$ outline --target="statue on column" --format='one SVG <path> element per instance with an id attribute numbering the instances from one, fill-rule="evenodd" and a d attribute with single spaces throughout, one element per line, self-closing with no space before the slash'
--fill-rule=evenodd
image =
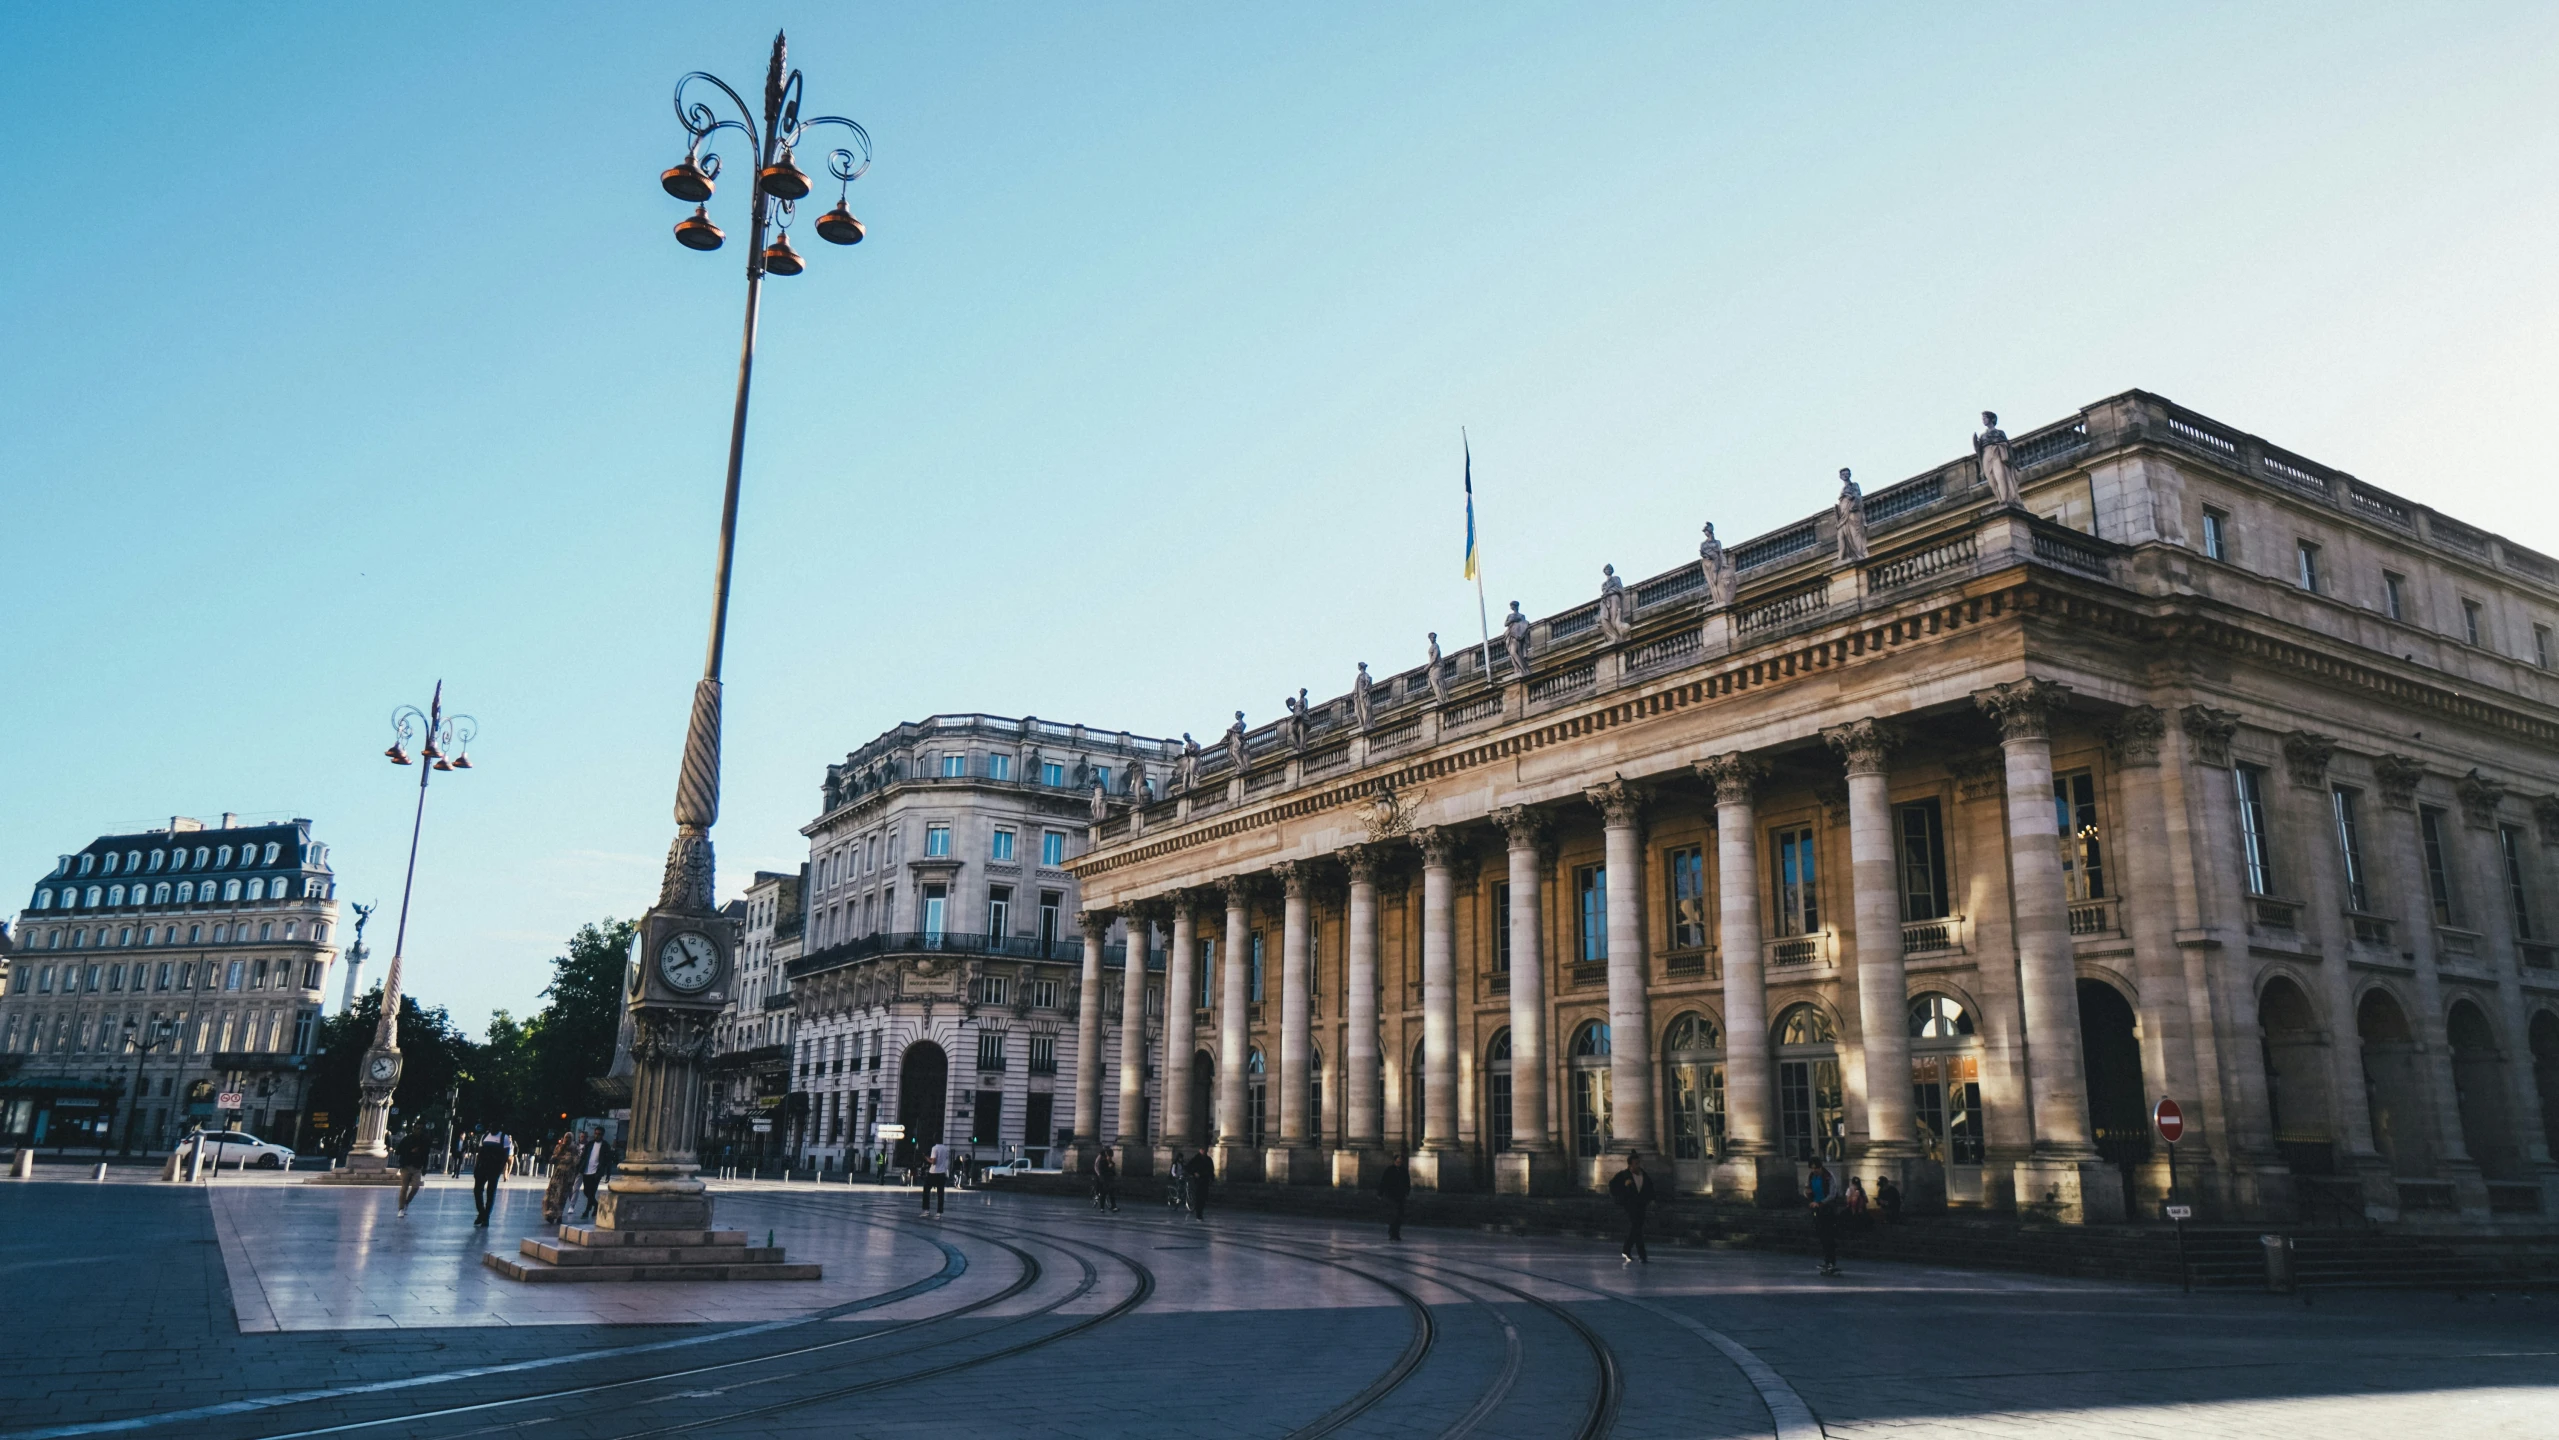
<path id="1" fill-rule="evenodd" d="M 1425 680 L 1435 703 L 1443 703 L 1446 698 L 1446 683 L 1442 672 L 1443 656 L 1434 631 L 1428 634 L 1428 655 L 1425 672 Z"/>
<path id="2" fill-rule="evenodd" d="M 1998 426 L 1998 415 L 1986 410 L 1981 413 L 1984 430 L 1973 438 L 1980 476 L 1991 490 L 1996 503 L 2007 508 L 2022 504 L 2022 488 L 2012 461 L 2010 441 Z"/>
<path id="3" fill-rule="evenodd" d="M 1245 769 L 1247 758 L 1245 712 L 1238 710 L 1235 714 L 1234 723 L 1225 731 L 1224 746 L 1234 771 L 1239 774 Z"/>
<path id="4" fill-rule="evenodd" d="M 1700 561 L 1711 607 L 1719 609 L 1730 607 L 1734 601 L 1737 588 L 1737 572 L 1716 534 L 1713 524 L 1709 521 L 1703 528 L 1704 537 L 1699 548 Z"/>
<path id="5" fill-rule="evenodd" d="M 1629 605 L 1622 580 L 1614 572 L 1613 565 L 1604 565 L 1602 585 L 1598 605 L 1598 623 L 1608 644 L 1616 644 L 1623 641 L 1629 629 Z"/>
<path id="6" fill-rule="evenodd" d="M 1108 810 L 1107 792 L 1099 781 L 1095 780 L 1090 786 L 1090 816 L 1093 821 L 1099 822 L 1106 818 Z"/>
<path id="7" fill-rule="evenodd" d="M 1145 769 L 1142 759 L 1132 757 L 1127 767 L 1126 782 L 1128 792 L 1133 802 L 1141 806 L 1146 803 L 1148 793 L 1147 789 Z"/>
<path id="8" fill-rule="evenodd" d="M 1177 783 L 1185 793 L 1195 787 L 1202 749 L 1189 731 L 1183 733 L 1183 750 L 1177 762 Z"/>
<path id="9" fill-rule="evenodd" d="M 1843 467 L 1839 472 L 1842 488 L 1835 505 L 1838 559 L 1843 562 L 1860 562 L 1868 557 L 1868 549 L 1861 491 L 1851 477 L 1850 469 Z"/>
<path id="10" fill-rule="evenodd" d="M 1370 728 L 1373 712 L 1372 682 L 1366 662 L 1359 662 L 1351 691 L 1351 699 L 1355 724 L 1358 730 L 1365 732 Z"/>
<path id="11" fill-rule="evenodd" d="M 1524 681 L 1528 678 L 1527 654 L 1530 637 L 1530 624 L 1522 612 L 1518 601 L 1512 600 L 1505 624 L 1505 647 L 1510 664 L 1517 678 Z"/>

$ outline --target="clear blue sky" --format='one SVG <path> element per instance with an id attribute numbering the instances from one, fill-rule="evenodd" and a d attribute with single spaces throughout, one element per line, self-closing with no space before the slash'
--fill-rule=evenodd
<path id="1" fill-rule="evenodd" d="M 852 198 L 872 238 L 849 254 L 801 236 L 811 271 L 769 287 L 729 661 L 723 885 L 797 862 L 825 763 L 899 719 L 969 708 L 1176 734 L 1418 660 L 1424 631 L 1470 634 L 1475 600 L 1458 576 L 1457 430 L 1471 427 L 1492 600 L 1544 613 L 1593 594 L 1603 561 L 1641 577 L 1689 557 L 1702 520 L 1734 540 L 1828 505 L 1838 466 L 1884 484 L 1960 453 L 1983 406 L 2023 429 L 2130 386 L 2148 388 L 2548 550 L 2559 547 L 2546 428 L 2559 373 L 2559 10 L 2549 6 L 1943 7 L 1867 6 L 667 7 L 10 6 L 0 20 L 12 81 L 10 223 L 1 229 L 0 873 L 13 909 L 59 851 L 176 813 L 313 816 L 352 900 L 397 901 L 413 774 L 380 761 L 387 712 L 437 680 L 483 724 L 477 771 L 437 787 L 412 926 L 413 988 L 476 1027 L 492 1008 L 529 1009 L 565 934 L 654 897 L 689 686 L 699 669 L 742 285 L 738 252 L 683 252 L 654 175 L 681 153 L 668 92 L 688 68 L 756 84 L 774 26 L 788 25 L 812 106 L 866 122 L 879 158 Z M 737 184 L 714 213 L 742 228 Z"/>

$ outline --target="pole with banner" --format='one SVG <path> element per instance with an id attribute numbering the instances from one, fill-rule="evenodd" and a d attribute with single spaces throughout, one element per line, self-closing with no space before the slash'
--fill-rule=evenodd
<path id="1" fill-rule="evenodd" d="M 2168 1148 L 2169 1172 L 2169 1194 L 2164 1210 L 2176 1230 L 2182 1291 L 2192 1291 L 2182 1224 L 2192 1215 L 2192 1207 L 2179 1201 L 2176 1162 L 2176 1149 L 2185 1132 L 2182 1110 L 2172 1098 L 2161 1097 L 2151 1114 L 2154 1127 Z"/>

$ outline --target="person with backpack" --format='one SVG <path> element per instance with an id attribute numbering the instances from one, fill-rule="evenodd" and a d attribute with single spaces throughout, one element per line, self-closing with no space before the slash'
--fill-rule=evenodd
<path id="1" fill-rule="evenodd" d="M 1097 1153 L 1092 1170 L 1094 1209 L 1115 1212 L 1119 1209 L 1117 1190 L 1118 1168 L 1112 1151 L 1106 1147 Z"/>
<path id="2" fill-rule="evenodd" d="M 1811 1161 L 1806 1184 L 1806 1195 L 1816 1239 L 1823 1259 L 1816 1273 L 1827 1278 L 1839 1275 L 1838 1256 L 1840 1213 L 1844 1205 L 1839 1187 L 1822 1160 L 1817 1157 Z"/>
<path id="3" fill-rule="evenodd" d="M 1639 1259 L 1649 1265 L 1649 1255 L 1644 1232 L 1646 1212 L 1659 1198 L 1657 1188 L 1641 1165 L 1639 1153 L 1630 1151 L 1627 1155 L 1624 1168 L 1609 1182 L 1609 1194 L 1627 1215 L 1628 1227 L 1626 1237 L 1621 1247 L 1621 1264 L 1631 1265 Z"/>
<path id="4" fill-rule="evenodd" d="M 1403 1153 L 1399 1150 L 1391 1152 L 1380 1177 L 1379 1192 L 1389 1206 L 1389 1221 L 1388 1238 L 1392 1241 L 1400 1241 L 1411 1184 L 1409 1167 Z"/>

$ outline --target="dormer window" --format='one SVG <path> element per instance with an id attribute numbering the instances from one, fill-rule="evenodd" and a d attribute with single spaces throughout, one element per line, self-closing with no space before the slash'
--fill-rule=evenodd
<path id="1" fill-rule="evenodd" d="M 163 866 L 168 854 L 165 850 L 156 850 L 150 853 L 150 869 L 154 872 L 159 871 Z"/>
<path id="2" fill-rule="evenodd" d="M 280 851 L 280 842 L 268 842 L 264 847 L 262 864 L 272 865 L 277 862 Z"/>
<path id="3" fill-rule="evenodd" d="M 105 863 L 103 867 L 103 874 L 113 874 L 117 872 L 120 856 L 114 852 L 108 852 L 105 858 Z"/>
<path id="4" fill-rule="evenodd" d="M 80 857 L 79 869 L 81 874 L 86 875 L 91 873 L 95 867 L 96 857 L 89 853 L 83 853 Z"/>
<path id="5" fill-rule="evenodd" d="M 230 864 L 233 851 L 232 846 L 224 845 L 217 850 L 215 862 L 216 868 L 226 867 Z"/>

